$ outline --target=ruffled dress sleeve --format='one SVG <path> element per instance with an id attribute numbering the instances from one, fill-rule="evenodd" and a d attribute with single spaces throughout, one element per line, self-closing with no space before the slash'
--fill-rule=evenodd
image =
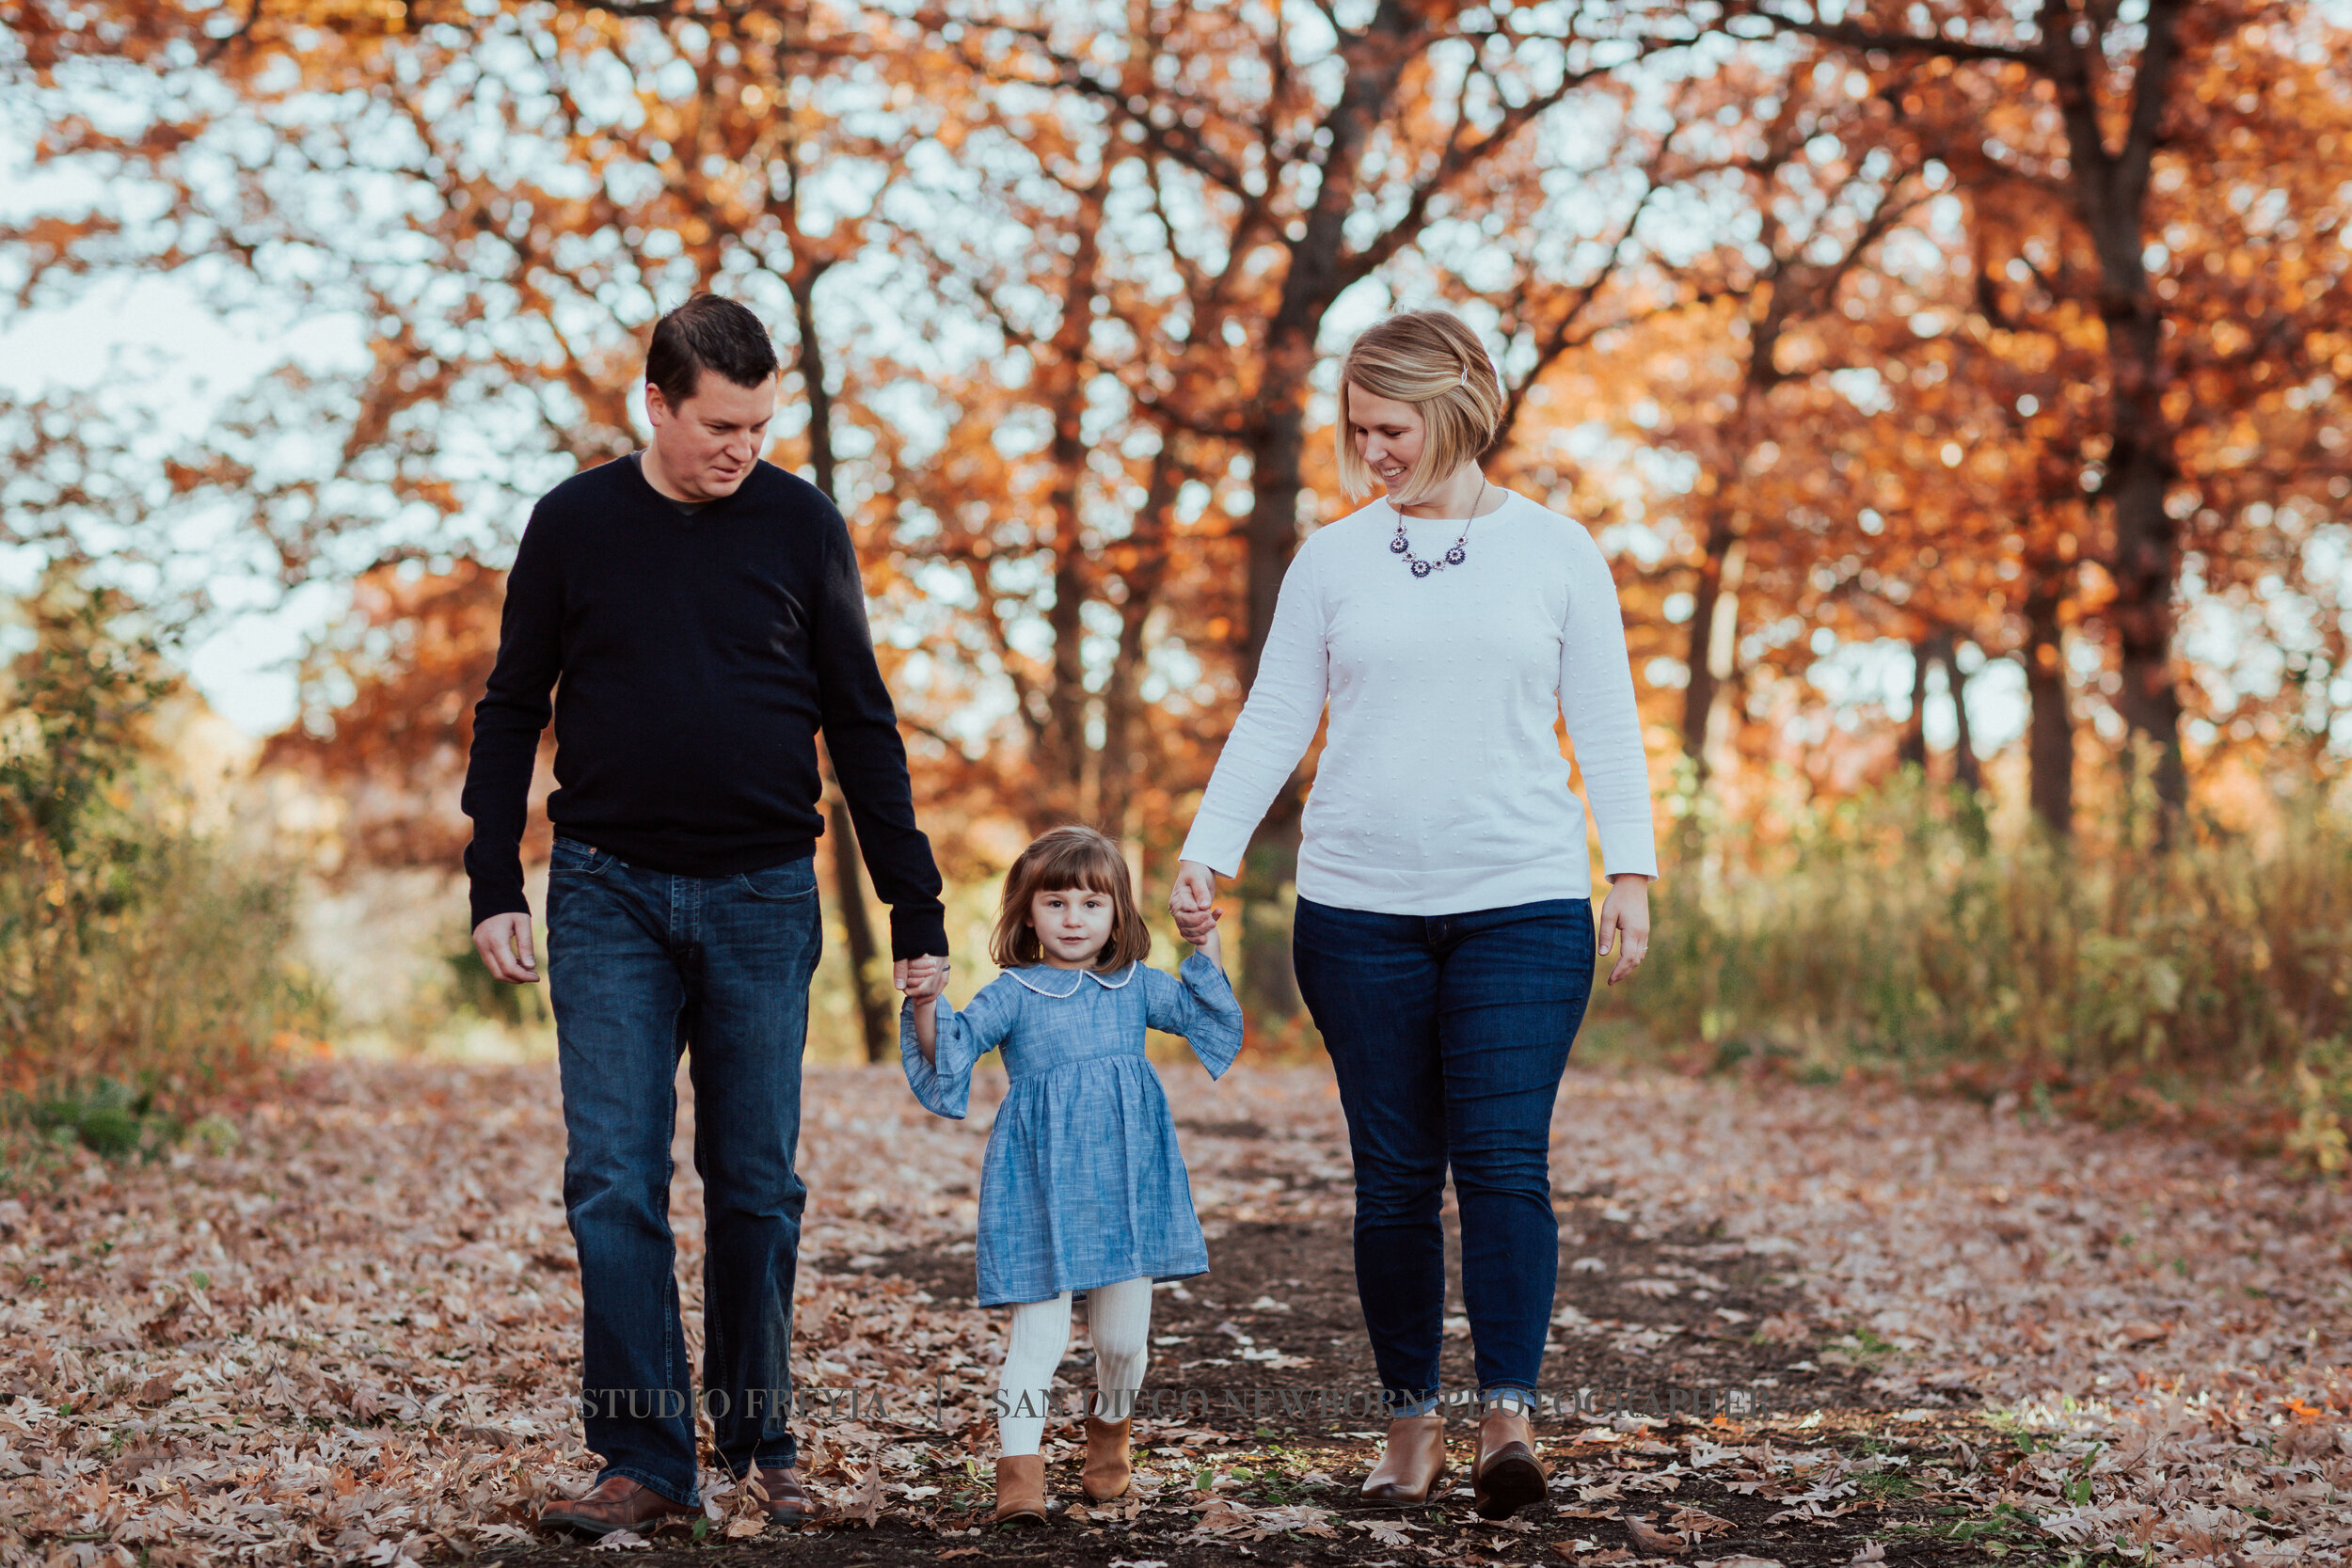
<path id="1" fill-rule="evenodd" d="M 936 1004 L 935 1061 L 926 1061 L 915 1033 L 914 1001 L 901 1004 L 901 1059 L 909 1085 L 920 1103 L 938 1116 L 961 1120 L 967 1114 L 972 1071 L 978 1059 L 999 1045 L 1011 1029 L 1019 1006 L 1017 989 L 1002 976 L 976 994 L 966 1010 L 957 1011 L 943 995 Z"/>
<path id="2" fill-rule="evenodd" d="M 1224 972 L 1203 953 L 1196 951 L 1184 960 L 1175 978 L 1156 969 L 1144 969 L 1147 1026 L 1185 1037 L 1214 1080 L 1222 1076 L 1236 1057 L 1243 1042 L 1243 1018 L 1240 1005 Z"/>

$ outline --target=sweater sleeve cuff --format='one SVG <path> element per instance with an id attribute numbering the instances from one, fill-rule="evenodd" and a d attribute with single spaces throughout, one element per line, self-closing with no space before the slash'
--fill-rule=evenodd
<path id="1" fill-rule="evenodd" d="M 472 927 L 477 927 L 485 921 L 498 915 L 512 913 L 530 914 L 531 909 L 524 889 L 519 855 L 511 851 L 502 857 L 477 853 L 478 847 L 469 849 L 469 896 Z"/>
<path id="2" fill-rule="evenodd" d="M 1659 867 L 1653 841 L 1641 837 L 1627 837 L 1613 843 L 1604 837 L 1602 847 L 1602 863 L 1605 876 L 1612 878 L 1623 874 L 1639 874 L 1656 880 L 1659 875 Z"/>
<path id="3" fill-rule="evenodd" d="M 892 946 L 894 960 L 930 956 L 948 956 L 949 949 L 945 929 L 944 909 L 939 903 L 893 906 L 891 912 Z"/>
<path id="4" fill-rule="evenodd" d="M 1204 814 L 1196 816 L 1179 853 L 1179 861 L 1192 861 L 1207 865 L 1220 876 L 1230 879 L 1239 876 L 1242 861 L 1254 823 L 1235 830 L 1232 824 L 1211 819 Z"/>

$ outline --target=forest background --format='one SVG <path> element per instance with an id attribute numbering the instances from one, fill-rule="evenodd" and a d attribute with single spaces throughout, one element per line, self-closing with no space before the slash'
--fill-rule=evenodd
<path id="1" fill-rule="evenodd" d="M 168 1137 L 326 1039 L 458 1048 L 545 1021 L 472 964 L 451 877 L 468 831 L 456 797 L 513 542 L 537 493 L 642 441 L 637 385 L 650 321 L 699 287 L 743 298 L 774 325 L 788 374 L 772 456 L 835 496 L 855 534 L 927 824 L 954 888 L 959 953 L 977 953 L 994 878 L 1031 832 L 1074 818 L 1118 832 L 1155 905 L 1303 532 L 1349 510 L 1330 464 L 1335 352 L 1388 309 L 1444 303 L 1486 335 L 1509 399 L 1491 476 L 1591 526 L 1617 575 L 1667 845 L 1648 971 L 1597 1006 L 1593 1043 L 1708 1069 L 1814 1078 L 1872 1070 L 2108 1114 L 2188 1119 L 2322 1172 L 2344 1168 L 2352 1117 L 2352 842 L 2340 784 L 2352 733 L 2352 8 L 2335 0 L 1581 3 L 514 4 L 514 0 L 4 0 L 0 119 L 16 161 L 0 219 L 0 279 L 20 320 L 164 276 L 283 362 L 189 419 L 130 363 L 0 403 L 0 555 L 20 593 L 0 747 L 0 1009 L 12 1117 L 47 1135 L 122 1148 Z M 186 651 L 226 625 L 293 603 L 332 604 L 302 660 L 299 718 L 249 756 L 202 720 Z M 876 916 L 833 801 L 817 1053 L 888 1059 L 895 1029 Z M 1255 843 L 1237 896 L 1240 974 L 1261 1050 L 1311 1047 L 1286 969 L 1287 899 L 1311 757 Z"/>

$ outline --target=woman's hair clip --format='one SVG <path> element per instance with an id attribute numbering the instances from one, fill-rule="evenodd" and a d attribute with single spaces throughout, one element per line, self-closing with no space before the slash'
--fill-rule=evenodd
<path id="1" fill-rule="evenodd" d="M 1467 365 L 1464 365 L 1459 372 L 1457 385 L 1466 390 L 1470 385 L 1469 370 Z"/>

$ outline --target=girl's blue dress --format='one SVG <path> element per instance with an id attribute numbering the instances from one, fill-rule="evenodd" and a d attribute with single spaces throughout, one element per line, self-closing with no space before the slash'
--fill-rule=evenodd
<path id="1" fill-rule="evenodd" d="M 1197 951 L 1180 968 L 1181 980 L 1138 962 L 1107 974 L 1039 965 L 1004 972 L 959 1013 L 941 997 L 936 1015 L 936 1067 L 925 1061 L 914 1034 L 913 1003 L 902 1007 L 901 1057 L 909 1085 L 927 1109 L 952 1119 L 965 1117 L 973 1066 L 990 1049 L 1000 1048 L 1009 1083 L 987 1144 L 978 1208 L 977 1282 L 979 1306 L 1035 1302 L 1138 1277 L 1180 1278 L 1208 1272 L 1206 1250 L 1163 1086 L 1144 1050 L 1146 1026 L 1184 1037 L 1214 1079 L 1229 1069 L 1242 1043 L 1242 1010 L 1222 971 Z"/>

